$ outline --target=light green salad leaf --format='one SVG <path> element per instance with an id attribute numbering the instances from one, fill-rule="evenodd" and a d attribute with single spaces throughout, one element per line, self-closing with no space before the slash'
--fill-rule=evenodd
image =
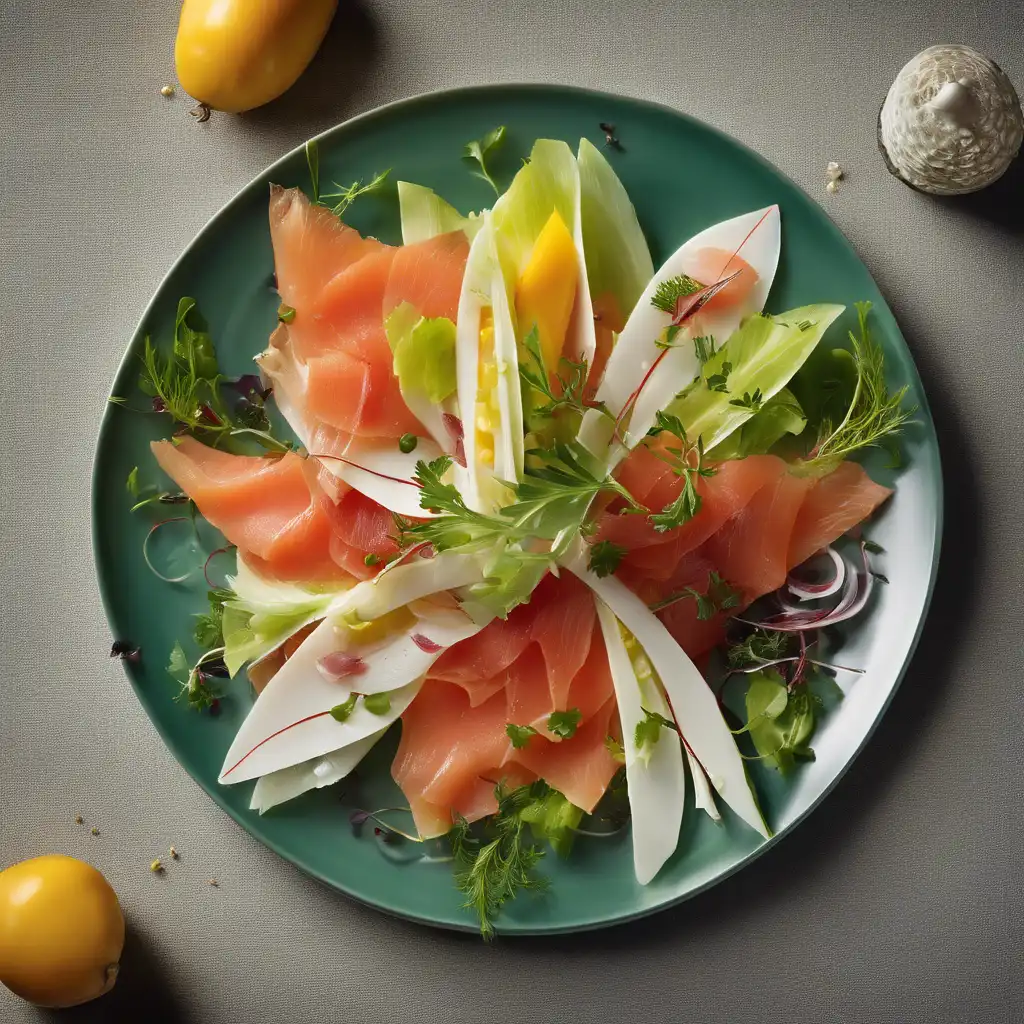
<path id="1" fill-rule="evenodd" d="M 455 392 L 457 386 L 456 367 L 456 327 L 452 321 L 444 317 L 428 318 L 422 317 L 411 303 L 403 302 L 391 312 L 385 320 L 385 329 L 393 355 L 393 366 L 403 394 L 418 391 L 426 395 L 430 402 L 439 404 Z"/>
<path id="2" fill-rule="evenodd" d="M 465 217 L 428 187 L 404 181 L 398 181 L 398 192 L 403 244 L 409 245 L 455 231 L 463 231 L 471 242 L 484 222 L 478 214 L 470 213 Z"/>
<path id="3" fill-rule="evenodd" d="M 235 675 L 244 664 L 264 656 L 304 627 L 324 616 L 331 602 L 343 588 L 314 590 L 287 583 L 262 578 L 250 570 L 244 561 L 239 560 L 237 574 L 229 581 L 233 595 L 223 603 L 222 627 L 224 642 L 224 661 L 231 676 Z"/>
<path id="4" fill-rule="evenodd" d="M 635 210 L 623 185 L 602 152 L 586 139 L 581 139 L 578 154 L 581 197 L 581 211 L 583 242 L 591 295 L 595 299 L 606 294 L 614 295 L 624 323 L 654 274 L 654 267 L 647 243 L 637 219 Z"/>
<path id="5" fill-rule="evenodd" d="M 496 240 L 503 269 L 513 279 L 517 278 L 527 264 L 537 238 L 555 209 L 571 233 L 576 222 L 576 203 L 579 175 L 575 157 L 569 147 L 562 141 L 540 139 L 534 145 L 528 161 L 517 173 L 510 186 L 495 205 L 492 214 Z"/>
<path id="6" fill-rule="evenodd" d="M 743 458 L 747 456 L 768 453 L 785 435 L 800 435 L 806 426 L 807 419 L 798 401 L 788 388 L 784 388 L 764 404 L 763 408 L 733 433 L 715 449 L 715 456 L 718 460 Z"/>
<path id="7" fill-rule="evenodd" d="M 747 729 L 761 760 L 785 774 L 793 768 L 797 759 L 813 760 L 814 755 L 809 743 L 815 728 L 814 700 L 805 686 L 792 693 L 788 692 L 785 682 L 779 673 L 769 669 L 751 674 L 745 701 L 747 717 Z"/>
<path id="8" fill-rule="evenodd" d="M 782 390 L 818 344 L 825 331 L 845 308 L 834 304 L 816 304 L 795 309 L 779 315 L 756 314 L 748 318 L 702 367 L 701 376 L 672 402 L 667 411 L 679 417 L 691 438 L 701 436 L 705 451 L 709 452 L 764 408 L 765 404 Z M 721 376 L 725 362 L 730 364 L 726 390 L 708 388 L 708 379 Z"/>

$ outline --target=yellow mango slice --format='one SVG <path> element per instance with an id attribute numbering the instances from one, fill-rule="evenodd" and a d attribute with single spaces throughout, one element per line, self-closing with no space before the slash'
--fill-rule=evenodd
<path id="1" fill-rule="evenodd" d="M 517 283 L 515 303 L 520 335 L 524 338 L 536 325 L 546 369 L 552 374 L 557 371 L 572 313 L 578 281 L 578 269 L 576 248 L 571 233 L 555 209 L 538 236 L 528 262 Z"/>

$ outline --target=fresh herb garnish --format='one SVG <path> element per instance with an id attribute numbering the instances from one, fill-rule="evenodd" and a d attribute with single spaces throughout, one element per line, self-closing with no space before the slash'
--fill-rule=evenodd
<path id="1" fill-rule="evenodd" d="M 513 748 L 518 749 L 526 748 L 532 736 L 537 735 L 536 729 L 528 725 L 520 725 L 509 723 L 506 727 L 506 733 L 512 744 Z"/>
<path id="2" fill-rule="evenodd" d="M 312 202 L 329 208 L 340 218 L 358 197 L 378 190 L 382 187 L 390 172 L 390 168 L 378 174 L 366 185 L 357 180 L 347 186 L 343 186 L 336 182 L 332 183 L 338 191 L 330 193 L 321 193 L 320 188 L 319 157 L 318 143 L 314 140 L 310 140 L 305 145 L 305 154 L 311 182 Z"/>
<path id="3" fill-rule="evenodd" d="M 725 393 L 729 391 L 727 383 L 729 375 L 732 369 L 732 365 L 729 361 L 724 361 L 719 368 L 718 372 L 707 377 L 706 380 L 706 385 L 710 390 Z"/>
<path id="4" fill-rule="evenodd" d="M 675 314 L 677 301 L 681 298 L 695 293 L 706 287 L 688 275 L 682 274 L 667 280 L 660 282 L 651 300 L 651 304 L 660 310 L 671 315 Z"/>
<path id="5" fill-rule="evenodd" d="M 625 764 L 625 751 L 622 743 L 616 740 L 613 736 L 609 735 L 605 737 L 604 744 L 605 748 L 614 760 L 621 764 Z"/>
<path id="6" fill-rule="evenodd" d="M 499 784 L 495 792 L 499 808 L 489 821 L 490 830 L 494 837 L 488 841 L 472 835 L 464 819 L 458 819 L 449 834 L 455 862 L 458 866 L 456 884 L 466 897 L 465 906 L 476 911 L 483 937 L 488 940 L 494 936 L 493 922 L 506 902 L 525 890 L 544 890 L 548 881 L 535 875 L 534 870 L 545 851 L 529 841 L 524 833 L 527 824 L 522 812 L 537 799 L 532 794 L 535 784 L 506 792 Z"/>
<path id="7" fill-rule="evenodd" d="M 541 780 L 509 791 L 501 783 L 494 789 L 499 809 L 478 829 L 473 831 L 464 819 L 457 819 L 449 835 L 457 868 L 456 885 L 466 897 L 464 905 L 477 913 L 483 938 L 490 939 L 494 936 L 494 921 L 504 904 L 524 891 L 544 891 L 548 881 L 534 872 L 545 851 L 534 841 L 547 841 L 561 857 L 568 854 L 584 812 Z"/>
<path id="8" fill-rule="evenodd" d="M 744 392 L 742 398 L 732 399 L 729 403 L 730 405 L 756 412 L 761 409 L 763 402 L 763 396 L 759 388 L 755 388 L 754 393 Z"/>
<path id="9" fill-rule="evenodd" d="M 234 596 L 233 591 L 218 588 L 208 591 L 209 612 L 196 615 L 196 622 L 193 633 L 194 640 L 200 648 L 207 649 L 224 646 L 223 629 L 223 622 L 224 604 Z"/>
<path id="10" fill-rule="evenodd" d="M 181 688 L 178 699 L 186 698 L 189 705 L 196 710 L 214 709 L 219 701 L 219 695 L 213 691 L 208 682 L 212 674 L 223 674 L 222 667 L 223 647 L 214 648 L 205 652 L 194 665 L 191 666 L 179 641 L 172 649 L 167 669 L 168 673 L 178 682 Z"/>
<path id="11" fill-rule="evenodd" d="M 532 553 L 516 550 L 510 569 L 521 568 L 533 560 L 547 564 L 565 551 L 577 532 L 594 497 L 603 490 L 613 491 L 638 508 L 628 491 L 604 472 L 603 466 L 578 442 L 559 443 L 548 449 L 530 450 L 537 464 L 529 467 L 520 483 L 508 485 L 517 499 L 492 516 L 468 509 L 457 488 L 443 479 L 453 460 L 448 456 L 417 464 L 415 477 L 421 488 L 420 502 L 423 507 L 436 513 L 435 518 L 416 523 L 397 516 L 400 548 L 429 543 L 438 552 L 458 547 L 469 550 L 496 549 L 528 540 L 539 539 L 552 541 L 550 553 Z"/>
<path id="12" fill-rule="evenodd" d="M 702 366 L 710 360 L 717 354 L 714 337 L 710 335 L 703 335 L 692 338 L 697 358 Z"/>
<path id="13" fill-rule="evenodd" d="M 578 707 L 564 711 L 555 711 L 548 717 L 547 728 L 552 734 L 564 739 L 569 739 L 573 737 L 582 718 L 582 714 Z"/>
<path id="14" fill-rule="evenodd" d="M 229 381 L 220 373 L 210 334 L 189 322 L 196 309 L 195 299 L 183 297 L 178 304 L 172 353 L 165 355 L 155 348 L 149 338 L 145 338 L 142 358 L 143 368 L 139 381 L 140 390 L 152 397 L 154 410 L 168 414 L 175 423 L 209 445 L 216 447 L 231 439 L 250 438 L 265 448 L 278 452 L 290 450 L 291 445 L 273 438 L 261 397 L 254 392 L 242 400 L 245 404 L 242 417 L 229 411 L 222 394 L 221 386 Z"/>
<path id="15" fill-rule="evenodd" d="M 707 590 L 704 594 L 692 587 L 687 587 L 651 605 L 650 609 L 656 612 L 687 598 L 693 599 L 696 603 L 698 620 L 705 621 L 711 620 L 719 612 L 738 607 L 742 596 L 730 586 L 717 572 L 712 570 L 709 574 Z"/>
<path id="16" fill-rule="evenodd" d="M 358 700 L 359 694 L 353 692 L 345 701 L 335 706 L 330 709 L 330 716 L 339 722 L 344 722 L 350 717 L 356 706 Z"/>
<path id="17" fill-rule="evenodd" d="M 385 691 L 362 696 L 365 709 L 372 714 L 380 716 L 388 713 L 391 708 L 390 694 Z"/>
<path id="18" fill-rule="evenodd" d="M 586 391 L 589 369 L 586 359 L 578 362 L 562 357 L 559 365 L 565 367 L 565 374 L 554 374 L 558 387 L 553 387 L 544 360 L 540 344 L 538 328 L 535 324 L 523 339 L 523 345 L 530 357 L 530 361 L 519 360 L 519 372 L 522 382 L 539 397 L 526 404 L 530 414 L 547 418 L 553 417 L 559 410 L 566 410 L 583 415 L 589 408 L 595 408 L 610 417 L 603 404 L 587 401 Z"/>
<path id="19" fill-rule="evenodd" d="M 877 446 L 900 431 L 910 419 L 917 407 L 903 409 L 903 402 L 908 390 L 906 384 L 893 394 L 889 392 L 885 380 L 884 352 L 872 337 L 867 319 L 871 303 L 857 303 L 859 337 L 850 332 L 856 375 L 853 397 L 843 419 L 836 427 L 824 421 L 819 432 L 819 440 L 812 452 L 812 459 L 819 463 L 830 461 L 838 463 L 858 449 Z"/>
<path id="20" fill-rule="evenodd" d="M 645 752 L 649 755 L 650 751 L 660 738 L 662 728 L 668 728 L 677 732 L 679 731 L 678 727 L 675 722 L 658 713 L 642 707 L 644 719 L 637 723 L 634 733 L 634 741 L 636 749 L 640 752 Z"/>
<path id="21" fill-rule="evenodd" d="M 682 325 L 670 324 L 655 342 L 656 347 L 663 349 L 669 349 L 677 346 L 676 338 L 682 329 Z"/>
<path id="22" fill-rule="evenodd" d="M 744 668 L 775 661 L 788 655 L 795 640 L 793 634 L 761 629 L 756 629 L 743 640 L 729 647 L 726 655 L 729 666 L 733 668 Z"/>
<path id="23" fill-rule="evenodd" d="M 649 433 L 655 436 L 666 431 L 680 440 L 680 447 L 667 448 L 662 451 L 651 448 L 652 454 L 669 464 L 683 482 L 679 495 L 659 512 L 650 516 L 650 520 L 656 532 L 665 532 L 680 526 L 692 519 L 700 510 L 703 501 L 696 487 L 698 479 L 713 477 L 718 470 L 704 465 L 703 440 L 699 437 L 695 445 L 689 443 L 682 423 L 678 416 L 660 411 L 656 415 L 655 425 Z"/>
<path id="24" fill-rule="evenodd" d="M 597 542 L 591 546 L 588 563 L 589 570 L 597 576 L 602 578 L 613 574 L 617 569 L 628 552 L 627 548 L 607 540 Z"/>
<path id="25" fill-rule="evenodd" d="M 379 191 L 383 186 L 390 172 L 390 168 L 375 175 L 368 183 L 364 184 L 358 180 L 354 181 L 347 186 L 343 186 L 336 182 L 332 183 L 338 191 L 320 194 L 319 200 L 321 204 L 329 207 L 336 216 L 342 217 L 355 200 L 364 195 Z"/>
<path id="26" fill-rule="evenodd" d="M 768 669 L 752 674 L 745 700 L 747 722 L 738 732 L 749 732 L 759 759 L 785 774 L 793 768 L 797 759 L 813 760 L 814 754 L 809 744 L 815 728 L 815 699 L 805 686 L 791 692 L 780 673 Z"/>
<path id="27" fill-rule="evenodd" d="M 479 168 L 472 173 L 488 183 L 494 190 L 496 195 L 500 195 L 501 191 L 491 175 L 487 167 L 487 155 L 500 147 L 506 136 L 506 126 L 500 126 L 488 132 L 478 140 L 474 140 L 466 144 L 463 151 L 463 159 L 475 162 Z"/>
<path id="28" fill-rule="evenodd" d="M 305 154 L 311 182 L 312 199 L 313 203 L 319 203 L 320 198 L 319 187 L 319 156 L 318 145 L 315 140 L 308 140 L 305 145 Z"/>

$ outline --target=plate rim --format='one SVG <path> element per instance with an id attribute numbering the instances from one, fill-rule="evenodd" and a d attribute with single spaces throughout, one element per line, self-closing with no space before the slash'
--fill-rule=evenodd
<path id="1" fill-rule="evenodd" d="M 888 694 L 856 747 L 816 798 L 785 826 L 730 865 L 689 890 L 660 902 L 601 920 L 534 925 L 509 921 L 497 930 L 502 937 L 570 934 L 595 931 L 632 922 L 677 906 L 707 891 L 757 860 L 795 830 L 824 803 L 868 745 L 901 686 L 916 652 L 931 609 L 942 551 L 945 513 L 945 486 L 941 448 L 931 409 L 916 361 L 896 317 L 870 269 L 827 211 L 798 183 L 758 151 L 717 126 L 670 105 L 625 93 L 559 83 L 509 81 L 477 84 L 426 91 L 392 100 L 343 120 L 289 149 L 239 188 L 200 228 L 166 270 L 143 308 L 115 370 L 107 395 L 114 394 L 129 373 L 134 349 L 166 285 L 193 252 L 251 192 L 272 178 L 275 171 L 303 152 L 308 144 L 344 133 L 353 126 L 421 105 L 465 96 L 519 92 L 563 94 L 628 103 L 660 111 L 721 138 L 802 194 L 814 207 L 839 243 L 851 251 L 885 301 L 885 308 L 907 353 L 936 460 L 936 472 L 928 479 L 936 511 L 930 570 L 921 611 L 905 656 Z M 158 715 L 152 712 L 150 695 L 139 682 L 129 661 L 120 662 L 143 711 L 175 761 L 209 798 L 255 840 L 310 877 L 348 899 L 392 917 L 447 931 L 477 932 L 473 921 L 441 920 L 358 893 L 306 862 L 302 854 L 287 853 L 276 840 L 259 831 L 251 815 L 234 809 L 216 784 L 210 786 L 183 760 Z M 100 535 L 101 452 L 114 428 L 114 408 L 106 397 L 93 450 L 90 493 L 91 547 L 103 611 L 109 625 L 116 625 L 112 588 L 102 569 Z"/>

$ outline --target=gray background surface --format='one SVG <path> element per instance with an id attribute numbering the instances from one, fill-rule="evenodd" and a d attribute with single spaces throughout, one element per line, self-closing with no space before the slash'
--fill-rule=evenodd
<path id="1" fill-rule="evenodd" d="M 217 116 L 197 126 L 182 95 L 165 101 L 178 5 L 168 0 L 4 0 L 0 14 L 0 630 L 0 866 L 45 851 L 69 852 L 97 863 L 119 891 L 131 928 L 119 990 L 66 1020 L 491 1022 L 498 1021 L 1012 1022 L 1024 1018 L 1020 872 L 1022 539 L 1024 171 L 974 199 L 938 201 L 913 193 L 887 175 L 875 149 L 875 113 L 893 76 L 913 54 L 933 42 L 966 41 L 992 56 L 1024 88 L 1024 15 L 1016 0 L 740 4 L 737 0 L 620 4 L 550 0 L 483 5 L 457 0 L 386 0 L 358 5 L 345 1 L 325 47 L 301 84 L 283 99 L 246 117 Z M 607 933 L 483 946 L 476 940 L 389 920 L 324 889 L 259 845 L 213 805 L 168 754 L 106 650 L 109 642 L 89 549 L 89 481 L 95 429 L 113 372 L 142 308 L 170 263 L 214 211 L 267 164 L 312 133 L 380 103 L 429 89 L 499 80 L 541 80 L 593 86 L 660 100 L 710 121 L 757 149 L 812 193 L 849 236 L 890 300 L 919 364 L 941 434 L 948 493 L 946 548 L 935 602 L 919 655 L 875 738 L 830 799 L 795 834 L 740 875 L 679 909 Z M 45 1019 L 0 990 L 0 1021 Z M 837 196 L 824 193 L 824 165 L 837 158 L 849 176 Z M 147 865 L 173 842 L 182 857 L 163 878 L 151 875 Z"/>

